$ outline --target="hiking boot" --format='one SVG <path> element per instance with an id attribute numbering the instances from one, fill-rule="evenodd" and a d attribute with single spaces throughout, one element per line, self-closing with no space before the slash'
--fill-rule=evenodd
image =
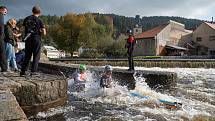
<path id="1" fill-rule="evenodd" d="M 20 69 L 16 68 L 15 67 L 14 72 L 20 72 Z"/>
<path id="2" fill-rule="evenodd" d="M 31 72 L 31 74 L 29 75 L 34 76 L 39 76 L 41 75 L 37 72 Z"/>
<path id="3" fill-rule="evenodd" d="M 20 74 L 21 78 L 22 76 L 26 76 L 29 75 L 25 72 L 27 71 L 21 71 Z"/>
<path id="4" fill-rule="evenodd" d="M 129 69 L 126 71 L 134 71 L 134 69 Z"/>

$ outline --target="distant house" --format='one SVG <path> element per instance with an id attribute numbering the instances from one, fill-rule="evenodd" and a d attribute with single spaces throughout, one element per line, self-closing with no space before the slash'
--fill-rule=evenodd
<path id="1" fill-rule="evenodd" d="M 182 37 L 191 33 L 193 32 L 185 29 L 185 25 L 171 20 L 169 22 L 162 25 L 156 27 L 150 30 L 144 32 L 135 36 L 136 40 L 137 40 L 137 44 L 134 51 L 134 55 L 139 56 L 159 55 L 171 55 L 171 54 L 175 55 L 179 53 L 181 51 L 186 51 L 186 48 L 180 47 L 179 46 L 180 41 L 182 41 Z"/>
<path id="2" fill-rule="evenodd" d="M 193 54 L 198 55 L 215 55 L 215 24 L 207 23 L 208 22 L 204 22 L 193 32 L 192 39 L 195 44 L 194 43 L 195 49 L 195 53 Z"/>
<path id="3" fill-rule="evenodd" d="M 133 29 L 133 34 L 134 36 L 142 33 L 142 26 L 140 26 L 137 24 Z"/>

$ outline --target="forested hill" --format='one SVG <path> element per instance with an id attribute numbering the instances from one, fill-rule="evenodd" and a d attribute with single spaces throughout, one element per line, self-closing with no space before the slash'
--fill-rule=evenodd
<path id="1" fill-rule="evenodd" d="M 140 16 L 139 19 L 137 15 L 137 17 L 129 17 L 121 16 L 113 14 L 102 14 L 94 13 L 94 15 L 101 16 L 109 16 L 113 18 L 113 23 L 116 29 L 121 33 L 125 33 L 127 29 L 132 28 L 138 23 L 142 26 L 144 31 L 148 30 L 152 28 L 165 23 L 169 21 L 169 20 L 173 20 L 180 23 L 185 24 L 186 29 L 188 29 L 192 30 L 199 26 L 202 22 L 201 20 L 195 19 L 189 19 L 180 17 L 166 16 L 161 16 L 143 17 L 141 18 Z M 99 21 L 96 22 L 100 23 Z"/>
<path id="2" fill-rule="evenodd" d="M 181 17 L 165 16 L 161 16 L 143 17 L 138 18 L 136 17 L 129 17 L 121 16 L 113 14 L 105 14 L 93 13 L 94 16 L 97 23 L 102 24 L 107 24 L 103 21 L 107 21 L 107 17 L 109 22 L 111 18 L 112 22 L 113 20 L 113 25 L 116 31 L 120 33 L 126 33 L 126 30 L 132 28 L 138 23 L 142 26 L 144 31 L 148 30 L 157 26 L 165 23 L 169 21 L 169 20 L 173 20 L 180 23 L 185 24 L 186 29 L 192 30 L 199 26 L 202 22 L 201 20 L 195 19 L 189 19 Z M 56 23 L 61 18 L 57 16 L 53 16 L 47 15 L 49 16 L 41 16 L 45 24 L 52 25 Z"/>

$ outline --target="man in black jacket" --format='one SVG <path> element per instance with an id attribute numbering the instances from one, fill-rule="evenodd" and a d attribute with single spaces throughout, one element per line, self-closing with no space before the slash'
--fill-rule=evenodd
<path id="1" fill-rule="evenodd" d="M 7 8 L 4 6 L 0 6 L 0 62 L 1 72 L 6 72 L 7 70 L 7 65 L 6 54 L 5 50 L 4 35 L 4 15 L 8 14 L 7 13 Z"/>
<path id="2" fill-rule="evenodd" d="M 38 65 L 40 59 L 41 41 L 41 34 L 46 35 L 46 31 L 44 25 L 40 19 L 38 17 L 40 16 L 41 12 L 39 7 L 35 6 L 34 6 L 32 10 L 33 15 L 31 15 L 25 18 L 23 24 L 23 25 L 25 28 L 25 36 L 26 36 L 24 40 L 25 40 L 25 58 L 21 69 L 20 76 L 22 76 L 27 75 L 26 70 L 27 72 L 28 68 L 32 55 L 33 55 L 33 60 L 31 68 L 31 75 L 35 75 L 37 71 Z"/>

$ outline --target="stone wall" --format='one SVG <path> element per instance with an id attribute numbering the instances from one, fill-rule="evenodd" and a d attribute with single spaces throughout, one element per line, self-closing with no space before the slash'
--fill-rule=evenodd
<path id="1" fill-rule="evenodd" d="M 68 90 L 67 82 L 62 76 L 58 76 L 40 73 L 40 75 L 36 75 L 31 77 L 19 77 L 19 75 L 14 73 L 9 74 L 0 76 L 0 82 L 2 82 L 0 89 L 3 90 L 7 89 L 11 91 L 11 93 L 15 96 L 17 101 L 26 114 L 28 116 L 33 115 L 39 112 L 40 111 L 44 111 L 50 108 L 54 108 L 54 107 L 63 105 L 66 103 L 67 99 L 67 88 Z"/>
<path id="2" fill-rule="evenodd" d="M 28 120 L 25 114 L 17 102 L 15 97 L 10 90 L 0 90 L 0 121 L 28 121 Z"/>

